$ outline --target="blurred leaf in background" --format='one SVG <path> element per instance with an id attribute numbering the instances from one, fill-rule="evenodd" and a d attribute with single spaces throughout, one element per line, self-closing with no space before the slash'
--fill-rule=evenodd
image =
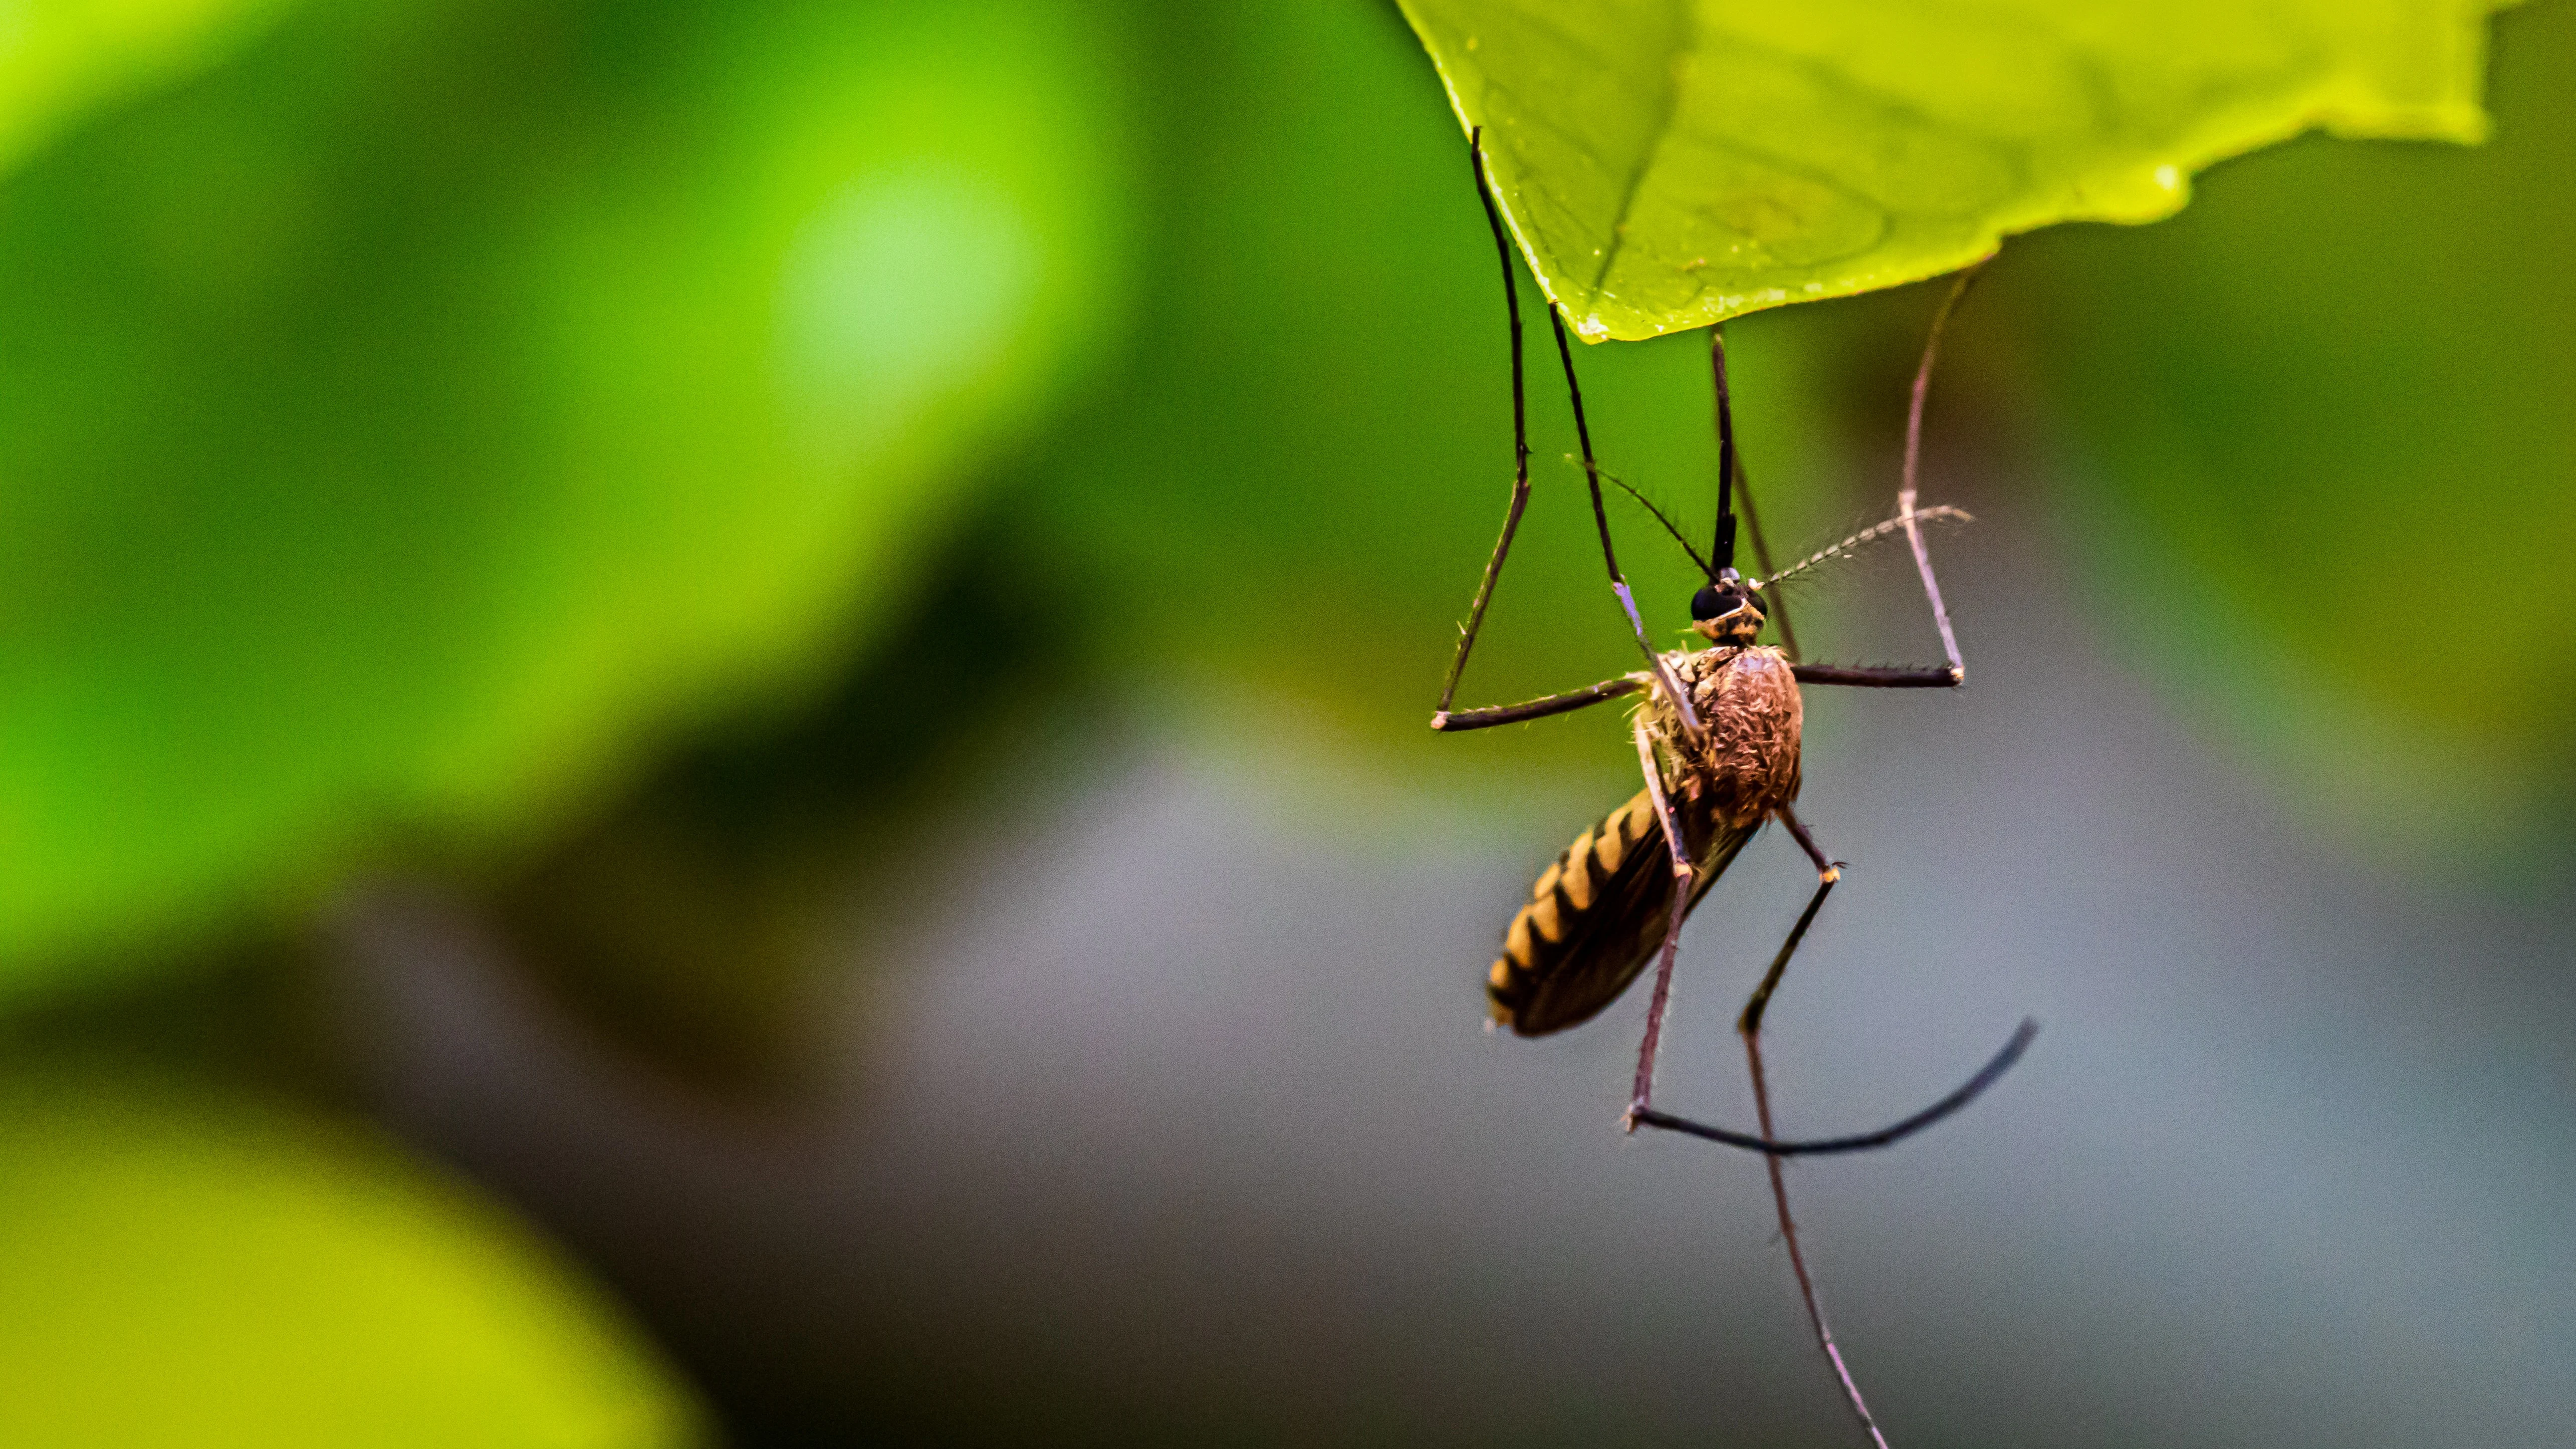
<path id="1" fill-rule="evenodd" d="M 0 173 L 4 173 L 89 113 L 218 63 L 287 8 L 289 0 L 23 0 L 0 13 Z"/>
<path id="2" fill-rule="evenodd" d="M 359 1131 L 263 1100 L 191 1083 L 79 1068 L 31 1070 L 21 1062 L 0 1085 L 0 1353 L 0 1440 L 18 1449 L 106 1449 L 145 1445 L 287 1449 L 346 1445 L 555 1449 L 672 1449 L 705 1441 L 702 1413 L 625 1323 L 520 1230 L 454 1184 L 437 1179 Z"/>
<path id="3" fill-rule="evenodd" d="M 619 777 L 637 746 L 709 710 L 757 708 L 809 688 L 814 659 L 867 638 L 886 603 L 904 598 L 982 465 L 1078 373 L 1122 295 L 1121 77 L 1076 7 L 1034 0 L 964 12 L 934 5 L 618 6 L 338 5 L 306 9 L 224 68 L 93 123 L 17 173 L 0 198 L 0 577 L 0 996 L 167 939 L 243 902 L 294 900 L 342 870 L 386 829 L 419 826 L 507 844 Z"/>
<path id="4" fill-rule="evenodd" d="M 2107 616 L 2177 697 L 2327 811 L 2353 847 L 2396 855 L 2439 843 L 2476 871 L 2525 874 L 2559 857 L 2530 845 L 2563 836 L 2576 775 L 2576 571 L 2567 566 L 2576 513 L 2576 287 L 2562 241 L 2576 230 L 2576 10 L 2560 3 L 2508 13 L 2496 22 L 2493 141 L 2476 150 L 2311 141 L 2230 164 L 2208 178 L 2199 203 L 2173 222 L 2142 232 L 2087 227 L 2034 237 L 2006 256 L 1994 290 L 2030 349 L 2017 386 L 2055 411 L 2070 545 L 2095 564 Z"/>
<path id="5" fill-rule="evenodd" d="M 1003 478 L 988 505 L 927 558 L 913 597 L 887 606 L 885 631 L 811 703 L 786 719 L 755 717 L 709 726 L 620 799 L 488 886 L 496 917 L 521 963 L 585 1020 L 653 1064 L 702 1086 L 777 1098 L 818 1084 L 844 1013 L 837 1004 L 853 971 L 899 964 L 902 954 L 877 944 L 917 906 L 953 887 L 951 851 L 1041 817 L 1084 783 L 1103 743 L 1087 644 L 1091 609 L 1061 558 L 1009 522 L 1023 480 Z"/>
<path id="6" fill-rule="evenodd" d="M 1402 0 L 1464 123 L 1485 128 L 1499 196 L 1542 283 L 1585 338 L 1638 339 L 1705 325 L 1751 310 L 1898 285 L 1955 269 L 1991 252 L 2003 236 L 2069 220 L 2153 221 L 2183 206 L 2191 171 L 2319 125 L 2338 135 L 2479 139 L 2486 14 L 2505 0 L 2102 0 L 2079 6 L 2024 0 L 1969 9 L 1849 0 L 1586 4 L 1525 0 Z"/>

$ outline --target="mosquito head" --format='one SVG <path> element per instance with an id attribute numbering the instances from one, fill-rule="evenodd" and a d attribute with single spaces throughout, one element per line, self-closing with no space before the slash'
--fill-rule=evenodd
<path id="1" fill-rule="evenodd" d="M 1732 568 L 1720 570 L 1715 581 L 1698 591 L 1692 601 L 1693 629 L 1713 642 L 1741 647 L 1753 644 L 1766 618 L 1755 595 Z"/>

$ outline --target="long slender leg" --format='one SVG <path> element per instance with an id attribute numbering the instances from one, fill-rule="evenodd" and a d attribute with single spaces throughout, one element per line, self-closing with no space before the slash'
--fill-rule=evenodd
<path id="1" fill-rule="evenodd" d="M 1935 315 L 1912 386 L 1905 443 L 1898 508 L 1918 568 L 1950 668 L 1956 679 L 1964 679 L 1964 664 L 1916 515 L 1921 434 L 1929 384 L 1943 332 L 1951 315 L 1982 269 L 1982 263 L 1962 272 Z"/>
<path id="2" fill-rule="evenodd" d="M 2000 1051 L 1962 1085 L 1920 1111 L 1875 1131 L 1830 1138 L 1783 1141 L 1772 1135 L 1766 1115 L 1758 1135 L 1706 1124 L 1656 1110 L 1651 1104 L 1652 1073 L 1683 910 L 1675 910 L 1674 928 L 1668 933 L 1649 1010 L 1649 1023 L 1626 1125 L 1653 1127 L 1761 1153 L 1772 1158 L 1838 1154 L 1892 1145 L 1968 1106 L 2017 1062 L 2036 1035 L 2037 1023 L 2025 1019 Z M 1788 962 L 1838 878 L 1842 865 L 1827 858 L 1795 814 L 1783 809 L 1779 817 L 1819 871 L 1819 885 L 1738 1021 L 1753 1060 L 1758 1105 L 1767 1087 L 1760 1075 L 1758 1037 L 1760 1020 Z M 1679 838 L 1661 795 L 1661 780 L 1648 762 L 1649 781 L 1668 840 Z M 1689 862 L 1676 851 L 1677 877 Z M 1687 908 L 1687 880 L 1677 884 Z"/>
<path id="3" fill-rule="evenodd" d="M 1716 432 L 1719 451 L 1718 505 L 1713 529 L 1711 555 L 1717 569 L 1731 569 L 1735 562 L 1736 522 L 1733 506 L 1733 490 L 1740 473 L 1731 406 L 1731 394 L 1724 342 L 1724 325 L 1721 321 L 1709 328 Z"/>
<path id="4" fill-rule="evenodd" d="M 1840 874 L 1841 863 L 1830 860 L 1790 809 L 1783 805 L 1778 813 L 1783 823 L 1813 861 L 1819 873 L 1819 887 L 1738 1020 L 1745 1047 L 1760 1129 L 1767 1140 L 1775 1133 L 1759 1039 L 1761 1020 L 1790 958 Z M 1879 1449 L 1887 1449 L 1887 1443 L 1865 1401 L 1832 1334 L 1803 1254 L 1785 1186 L 1785 1167 L 1780 1155 L 1766 1155 L 1765 1163 L 1785 1247 L 1816 1339 L 1859 1421 Z"/>
<path id="5" fill-rule="evenodd" d="M 1772 558 L 1758 516 L 1749 480 L 1739 453 L 1735 467 L 1735 489 L 1757 565 L 1765 579 L 1773 574 Z M 1784 600 L 1777 598 L 1766 598 L 1764 605 L 1767 616 L 1778 628 L 1786 651 L 1793 664 L 1803 657 Z"/>
<path id="6" fill-rule="evenodd" d="M 1671 984 L 1683 922 L 1689 910 L 1694 871 L 1684 838 L 1665 793 L 1661 769 L 1646 722 L 1641 718 L 1634 724 L 1634 736 L 1648 791 L 1670 851 L 1674 880 L 1670 915 L 1649 1000 L 1648 1012 L 1625 1127 L 1633 1133 L 1642 1115 L 1651 1111 L 1651 1094 L 1661 1031 L 1669 1003 Z"/>
<path id="7" fill-rule="evenodd" d="M 1788 964 L 1830 892 L 1838 882 L 1843 864 L 1826 857 L 1793 811 L 1784 805 L 1777 810 L 1778 817 L 1818 869 L 1819 885 L 1744 1008 L 1737 1030 L 1749 1040 L 1758 1034 L 1767 1005 Z"/>
<path id="8" fill-rule="evenodd" d="M 1942 667 L 1850 667 L 1793 662 L 1793 675 L 1800 683 L 1879 688 L 1944 688 L 1962 685 L 1965 668 L 1920 528 L 1923 520 L 1962 515 L 1945 506 L 1923 511 L 1917 508 L 1917 487 L 1922 421 L 1931 373 L 1937 358 L 1939 340 L 1950 313 L 1978 274 L 1973 267 L 1962 275 L 1937 314 L 1913 383 L 1897 517 L 1865 530 L 1808 559 L 1788 572 L 1793 574 L 1901 527 L 1909 540 L 1949 663 Z M 1765 561 L 1766 583 L 1777 583 L 1783 575 L 1771 575 Z M 1749 491 L 1746 497 L 1748 519 L 1751 515 Z"/>
<path id="9" fill-rule="evenodd" d="M 1484 572 L 1435 712 L 1433 728 L 1443 728 L 1465 667 L 1528 500 L 1530 488 L 1526 423 L 1522 318 L 1518 308 L 1514 262 L 1486 173 L 1481 150 L 1481 127 L 1471 133 L 1470 160 L 1480 198 L 1500 255 L 1511 343 L 1516 474 L 1504 528 Z"/>
<path id="10" fill-rule="evenodd" d="M 1963 672 L 1955 667 L 1850 667 L 1799 663 L 1792 666 L 1793 675 L 1799 683 L 1881 688 L 1952 688 L 1963 684 Z"/>
<path id="11" fill-rule="evenodd" d="M 1650 640 L 1629 587 L 1617 564 L 1602 494 L 1600 473 L 1590 439 L 1570 346 L 1561 315 L 1551 306 L 1549 314 L 1568 386 L 1596 524 L 1612 586 L 1651 669 L 1688 730 L 1695 736 L 1703 728 L 1692 702 Z"/>
<path id="12" fill-rule="evenodd" d="M 1732 517 L 1738 500 L 1761 577 L 1768 579 L 1774 572 L 1771 556 L 1761 529 L 1732 419 L 1730 384 L 1722 324 L 1710 327 L 1714 407 L 1720 455 L 1720 502 L 1715 547 L 1724 557 L 1721 566 L 1731 566 L 1733 537 Z M 1792 662 L 1801 656 L 1785 605 L 1774 601 L 1766 604 L 1766 615 L 1777 625 Z"/>
<path id="13" fill-rule="evenodd" d="M 1815 1337 L 1858 1419 L 1878 1449 L 1888 1449 L 1888 1444 L 1854 1379 L 1827 1322 L 1805 1261 L 1786 1192 L 1782 1155 L 1771 1154 L 1765 1160 L 1783 1239 Z M 1774 1130 L 1757 1035 L 1748 1031 L 1744 1037 L 1762 1136 L 1770 1140 Z"/>
<path id="14" fill-rule="evenodd" d="M 1457 732 L 1529 720 L 1569 712 L 1645 689 L 1646 681 L 1639 675 L 1623 676 L 1581 689 L 1517 704 L 1451 712 L 1444 709 L 1434 715 L 1430 725 L 1436 731 Z"/>
<path id="15" fill-rule="evenodd" d="M 1633 1112 L 1633 1125 L 1654 1127 L 1776 1157 L 1844 1154 L 1892 1145 L 1932 1125 L 1970 1104 L 2018 1062 L 2038 1033 L 2037 1021 L 2025 1018 L 2001 1049 L 1962 1085 L 1915 1114 L 1872 1132 L 1820 1139 L 1786 1140 L 1699 1123 L 1650 1108 Z"/>

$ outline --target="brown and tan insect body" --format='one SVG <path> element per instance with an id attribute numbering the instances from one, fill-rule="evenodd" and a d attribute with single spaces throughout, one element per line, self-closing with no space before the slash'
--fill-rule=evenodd
<path id="1" fill-rule="evenodd" d="M 1696 628 L 1713 647 L 1668 653 L 1664 661 L 1690 697 L 1704 728 L 1694 734 L 1649 677 L 1637 713 L 1657 746 L 1666 794 L 1694 866 L 1691 902 L 1695 904 L 1765 819 L 1799 793 L 1802 699 L 1789 662 L 1781 651 L 1753 643 L 1764 619 L 1751 593 L 1731 588 L 1694 608 Z M 1488 991 L 1493 1019 L 1523 1036 L 1543 1035 L 1581 1024 L 1618 996 L 1664 944 L 1675 880 L 1663 831 L 1649 792 L 1643 790 L 1582 835 L 1540 875 L 1489 973 Z"/>

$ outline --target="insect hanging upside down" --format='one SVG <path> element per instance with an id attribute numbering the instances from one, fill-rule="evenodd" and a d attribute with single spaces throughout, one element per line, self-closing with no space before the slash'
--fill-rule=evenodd
<path id="1" fill-rule="evenodd" d="M 1527 502 L 1529 485 L 1521 325 L 1512 257 L 1475 132 L 1470 159 L 1502 262 L 1512 344 L 1516 479 L 1507 519 L 1472 606 L 1431 727 L 1456 732 L 1536 719 L 1638 694 L 1631 727 L 1645 788 L 1581 835 L 1537 879 L 1486 979 L 1492 1017 L 1521 1036 L 1548 1035 L 1586 1022 L 1623 994 L 1651 960 L 1657 962 L 1626 1120 L 1764 1153 L 1783 1238 L 1816 1340 L 1857 1418 L 1881 1449 L 1887 1445 L 1834 1340 L 1804 1261 L 1781 1167 L 1783 1157 L 1884 1147 L 1961 1109 L 2014 1065 L 2037 1031 L 2026 1019 L 1995 1056 L 1956 1090 L 1903 1120 L 1861 1135 L 1791 1141 L 1776 1137 L 1760 1043 L 1763 1017 L 1786 968 L 1845 869 L 1820 848 L 1793 808 L 1802 778 L 1803 684 L 1890 688 L 1957 688 L 1966 673 L 1923 535 L 1924 523 L 1967 516 L 1952 507 L 1917 508 L 1917 477 L 1925 400 L 1943 326 L 1974 273 L 1961 277 L 1939 310 L 1913 383 L 1896 515 L 1777 573 L 1771 572 L 1736 448 L 1722 334 L 1710 329 L 1719 455 L 1718 506 L 1710 552 L 1704 557 L 1661 512 L 1639 497 L 1706 577 L 1692 601 L 1692 627 L 1706 647 L 1667 652 L 1654 649 L 1615 556 L 1601 484 L 1563 318 L 1550 309 L 1608 577 L 1647 667 L 1597 685 L 1516 705 L 1453 711 L 1450 706 Z M 1743 1008 L 1737 1024 L 1751 1079 L 1759 1130 L 1747 1133 L 1671 1115 L 1652 1105 L 1656 1064 L 1683 921 L 1765 823 L 1777 819 L 1815 866 L 1819 884 Z M 1836 556 L 1901 533 L 1910 544 L 1947 662 L 1920 668 L 1857 668 L 1803 663 L 1781 612 L 1782 648 L 1759 642 L 1777 607 L 1765 591 Z M 1765 579 L 1747 581 L 1734 568 L 1738 494 Z"/>
<path id="2" fill-rule="evenodd" d="M 1703 604 L 1719 614 L 1693 623 L 1717 647 L 1665 656 L 1665 663 L 1705 724 L 1692 732 L 1644 673 L 1628 677 L 1645 698 L 1636 721 L 1690 866 L 1687 881 L 1673 868 L 1653 790 L 1644 790 L 1582 835 L 1537 879 L 1530 902 L 1514 918 L 1488 978 L 1494 1020 L 1525 1036 L 1544 1035 L 1581 1024 L 1621 995 L 1665 941 L 1675 889 L 1686 889 L 1685 916 L 1769 817 L 1790 806 L 1799 791 L 1803 702 L 1783 651 L 1753 643 L 1764 616 L 1750 595 L 1710 588 Z"/>
<path id="3" fill-rule="evenodd" d="M 1961 682 L 1962 668 L 1852 669 L 1796 663 L 1788 651 L 1757 642 L 1766 619 L 1757 584 L 1721 566 L 1693 600 L 1693 628 L 1710 647 L 1659 654 L 1654 668 L 1525 705 L 1437 714 L 1433 726 L 1449 732 L 1537 718 L 1632 694 L 1640 696 L 1632 729 L 1647 787 L 1582 834 L 1540 874 L 1488 973 L 1487 992 L 1493 1021 L 1527 1037 L 1580 1026 L 1622 995 L 1649 962 L 1661 957 L 1627 1123 L 1663 1127 L 1781 1156 L 1854 1149 L 1894 1141 L 1962 1106 L 2017 1060 L 2036 1028 L 2026 1022 L 1993 1061 L 1957 1092 L 1894 1127 L 1852 1138 L 1786 1143 L 1770 1136 L 1765 1084 L 1756 1083 L 1765 1122 L 1759 1136 L 1706 1126 L 1652 1108 L 1653 1074 L 1680 925 L 1765 823 L 1778 818 L 1817 866 L 1819 885 L 1738 1024 L 1758 1062 L 1758 1032 L 1770 995 L 1844 867 L 1825 856 L 1793 809 L 1802 779 L 1802 681 L 1882 687 L 1943 687 Z M 1797 565 L 1794 574 L 1910 524 L 1967 517 L 1955 508 L 1912 509 L 1910 502 L 1898 518 L 1861 532 Z"/>

